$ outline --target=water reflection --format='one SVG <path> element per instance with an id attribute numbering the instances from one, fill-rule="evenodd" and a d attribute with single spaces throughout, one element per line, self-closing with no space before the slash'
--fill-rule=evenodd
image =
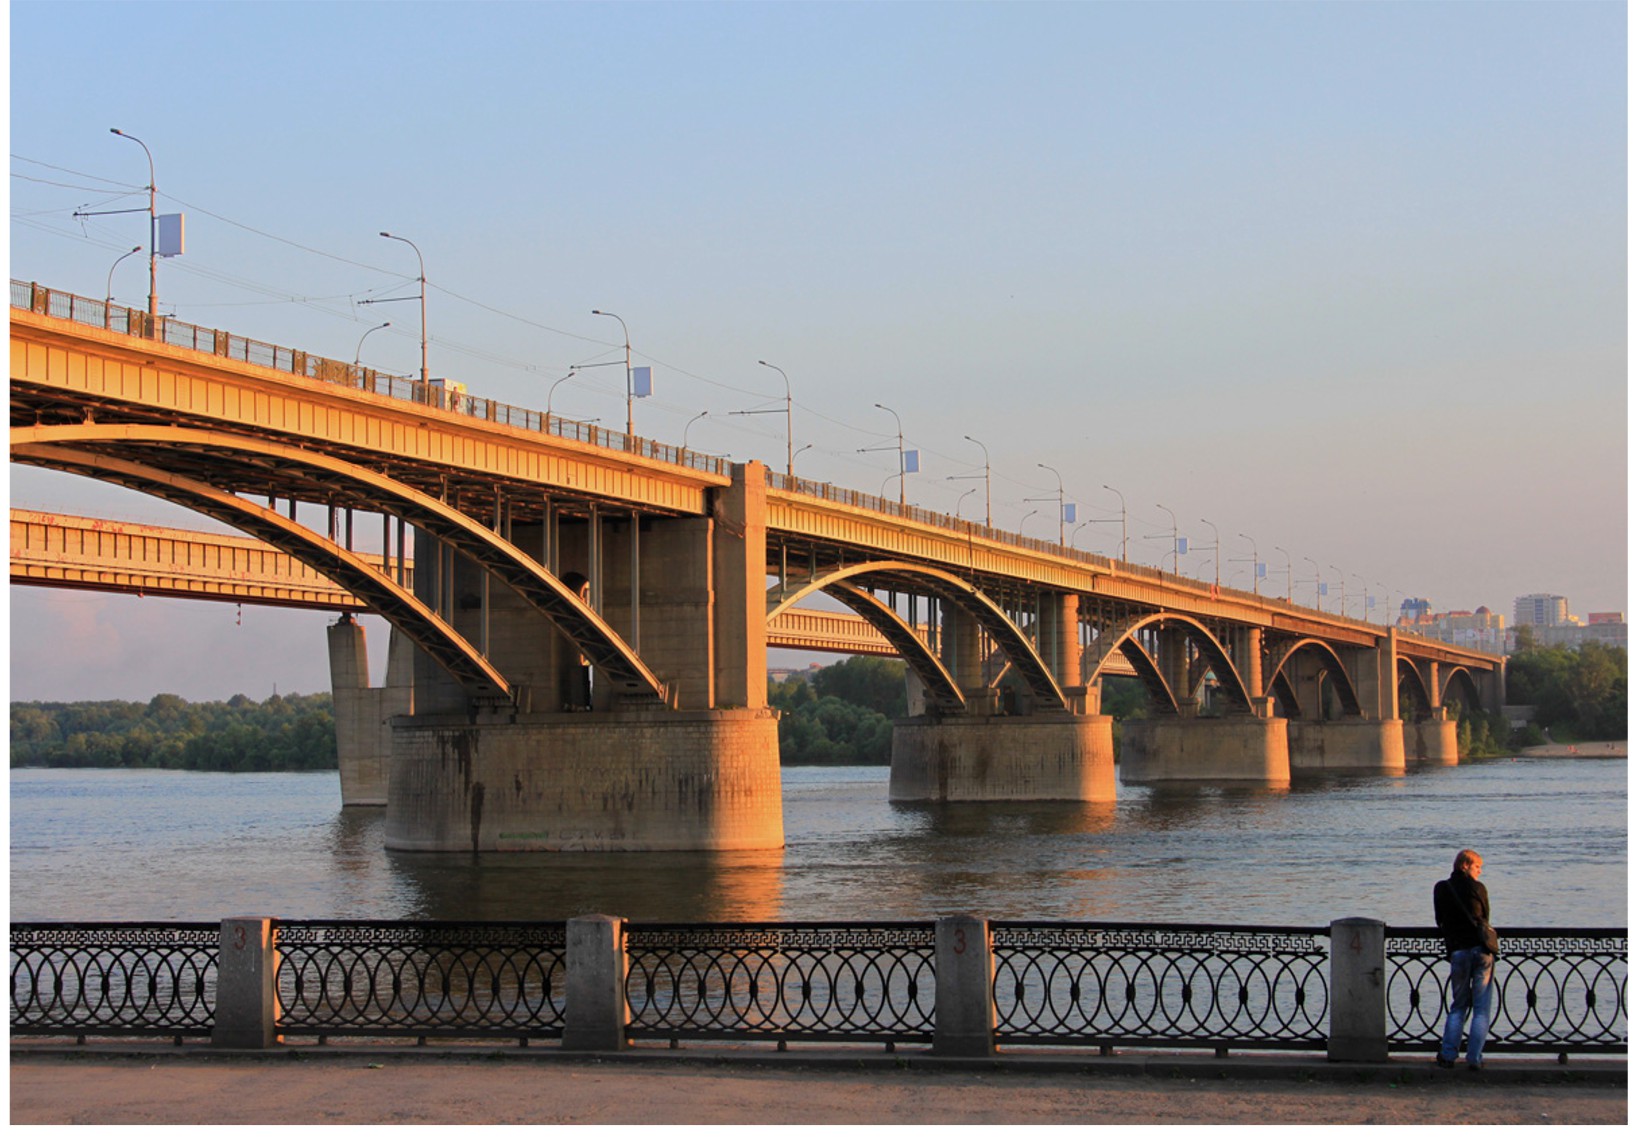
<path id="1" fill-rule="evenodd" d="M 763 920 L 781 915 L 785 856 L 779 851 L 754 851 L 741 854 L 657 853 L 523 853 L 509 854 L 389 853 L 390 871 L 406 893 L 406 916 L 418 918 L 467 918 L 477 920 L 543 920 L 601 913 L 642 921 Z"/>

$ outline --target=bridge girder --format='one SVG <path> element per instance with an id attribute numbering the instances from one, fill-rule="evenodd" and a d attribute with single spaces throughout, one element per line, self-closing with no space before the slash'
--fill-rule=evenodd
<path id="1" fill-rule="evenodd" d="M 1070 703 L 1033 644 L 994 601 L 970 582 L 942 569 L 900 561 L 871 561 L 822 570 L 805 578 L 781 582 L 768 590 L 768 616 L 769 620 L 814 592 L 822 591 L 853 606 L 870 593 L 858 585 L 860 581 L 891 581 L 947 602 L 967 612 L 1005 655 L 1043 709 L 1070 710 Z M 896 632 L 885 616 L 897 614 L 877 602 L 859 613 L 896 646 L 899 639 L 911 639 L 920 649 L 907 658 L 937 705 L 953 710 L 957 700 L 964 709 L 964 698 L 939 660 L 906 623 Z"/>
<path id="2" fill-rule="evenodd" d="M 541 613 L 625 694 L 665 697 L 667 690 L 618 634 L 572 590 L 508 541 L 437 499 L 375 471 L 338 458 L 264 439 L 175 426 L 86 424 L 12 427 L 11 452 L 15 461 L 84 474 L 115 483 L 139 482 L 142 491 L 181 503 L 180 496 L 215 509 L 196 508 L 310 564 L 379 607 L 390 622 L 413 621 L 413 595 L 380 576 L 356 583 L 330 571 L 329 541 L 262 508 L 253 518 L 237 506 L 257 507 L 231 491 L 172 471 L 167 463 L 178 453 L 187 454 L 181 464 L 196 465 L 200 453 L 211 453 L 234 477 L 221 483 L 237 484 L 247 477 L 281 471 L 310 487 L 327 487 L 358 507 L 398 517 L 449 545 L 509 587 Z M 435 632 L 423 632 L 424 645 L 408 627 L 405 632 L 470 689 L 477 677 L 492 675 L 503 694 L 511 689 L 470 644 L 448 642 Z M 473 665 L 451 669 L 449 660 L 458 646 L 458 656 Z M 273 531 L 267 517 L 289 525 Z M 383 596 L 382 581 L 391 587 Z"/>

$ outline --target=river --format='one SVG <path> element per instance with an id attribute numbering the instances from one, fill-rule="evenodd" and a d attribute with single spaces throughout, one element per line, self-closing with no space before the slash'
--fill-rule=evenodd
<path id="1" fill-rule="evenodd" d="M 1430 925 L 1430 889 L 1462 845 L 1481 850 L 1497 925 L 1624 926 L 1627 900 L 1627 796 L 1625 759 L 1497 759 L 1388 777 L 1299 779 L 1287 790 L 1154 789 L 1120 786 L 1114 805 L 903 806 L 888 803 L 886 767 L 784 769 L 785 850 L 744 854 L 403 854 L 384 851 L 382 809 L 341 809 L 336 773 L 227 774 L 105 770 L 11 770 L 10 910 L 13 921 L 211 921 L 234 915 L 271 915 L 294 919 L 553 920 L 593 912 L 664 921 L 895 920 L 969 912 L 1002 919 L 1315 925 L 1346 916 L 1372 916 L 1396 925 Z"/>

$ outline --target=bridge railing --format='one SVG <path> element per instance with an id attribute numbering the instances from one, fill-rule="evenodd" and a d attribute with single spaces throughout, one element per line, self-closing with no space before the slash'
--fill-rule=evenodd
<path id="1" fill-rule="evenodd" d="M 935 1043 L 942 1032 L 938 964 L 948 953 L 933 922 L 835 923 L 622 924 L 610 962 L 570 964 L 570 929 L 576 922 L 273 921 L 273 958 L 264 985 L 280 1013 L 267 1036 L 331 1036 L 564 1039 L 581 1012 L 626 1013 L 612 1030 L 622 1044 L 626 1039 Z M 1433 929 L 1385 927 L 1385 964 L 1332 958 L 1332 929 L 1316 927 L 978 921 L 987 933 L 987 998 L 965 997 L 949 1011 L 990 1011 L 993 1044 L 1109 1050 L 1118 1047 L 1325 1051 L 1334 1033 L 1333 991 L 1376 989 L 1384 998 L 1386 1035 L 1380 1051 L 1434 1052 L 1445 1013 L 1446 957 Z M 11 1034 L 27 1035 L 213 1037 L 230 924 L 11 924 Z M 1487 1052 L 1557 1054 L 1626 1054 L 1627 930 L 1522 928 L 1503 931 L 1496 978 L 1499 995 Z M 240 997 L 259 987 L 239 978 L 233 988 Z M 1336 982 L 1340 971 L 1358 972 L 1359 980 Z"/>
<path id="2" fill-rule="evenodd" d="M 384 396 L 437 407 L 469 417 L 611 449 L 719 475 L 729 474 L 731 460 L 685 449 L 465 393 L 460 387 L 395 375 L 210 328 L 114 304 L 110 300 L 88 298 L 12 278 L 11 307 L 134 336 L 150 337 L 170 346 L 202 352 Z"/>

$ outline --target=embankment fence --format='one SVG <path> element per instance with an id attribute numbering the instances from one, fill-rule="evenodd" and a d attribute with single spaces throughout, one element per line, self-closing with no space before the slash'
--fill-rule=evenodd
<path id="1" fill-rule="evenodd" d="M 893 923 L 650 924 L 597 917 L 536 924 L 231 918 L 218 924 L 11 924 L 11 1034 L 21 1036 L 204 1038 L 223 1046 L 265 1046 L 302 1038 L 507 1039 L 616 1050 L 633 1041 L 711 1040 L 920 1044 L 957 1054 L 1016 1047 L 1313 1051 L 1335 1058 L 1385 1058 L 1389 1052 L 1434 1052 L 1446 1011 L 1445 958 L 1436 931 L 1350 918 L 1323 928 L 990 921 L 972 917 Z M 1558 1055 L 1627 1053 L 1627 930 L 1522 928 L 1503 931 L 1489 1051 Z"/>

